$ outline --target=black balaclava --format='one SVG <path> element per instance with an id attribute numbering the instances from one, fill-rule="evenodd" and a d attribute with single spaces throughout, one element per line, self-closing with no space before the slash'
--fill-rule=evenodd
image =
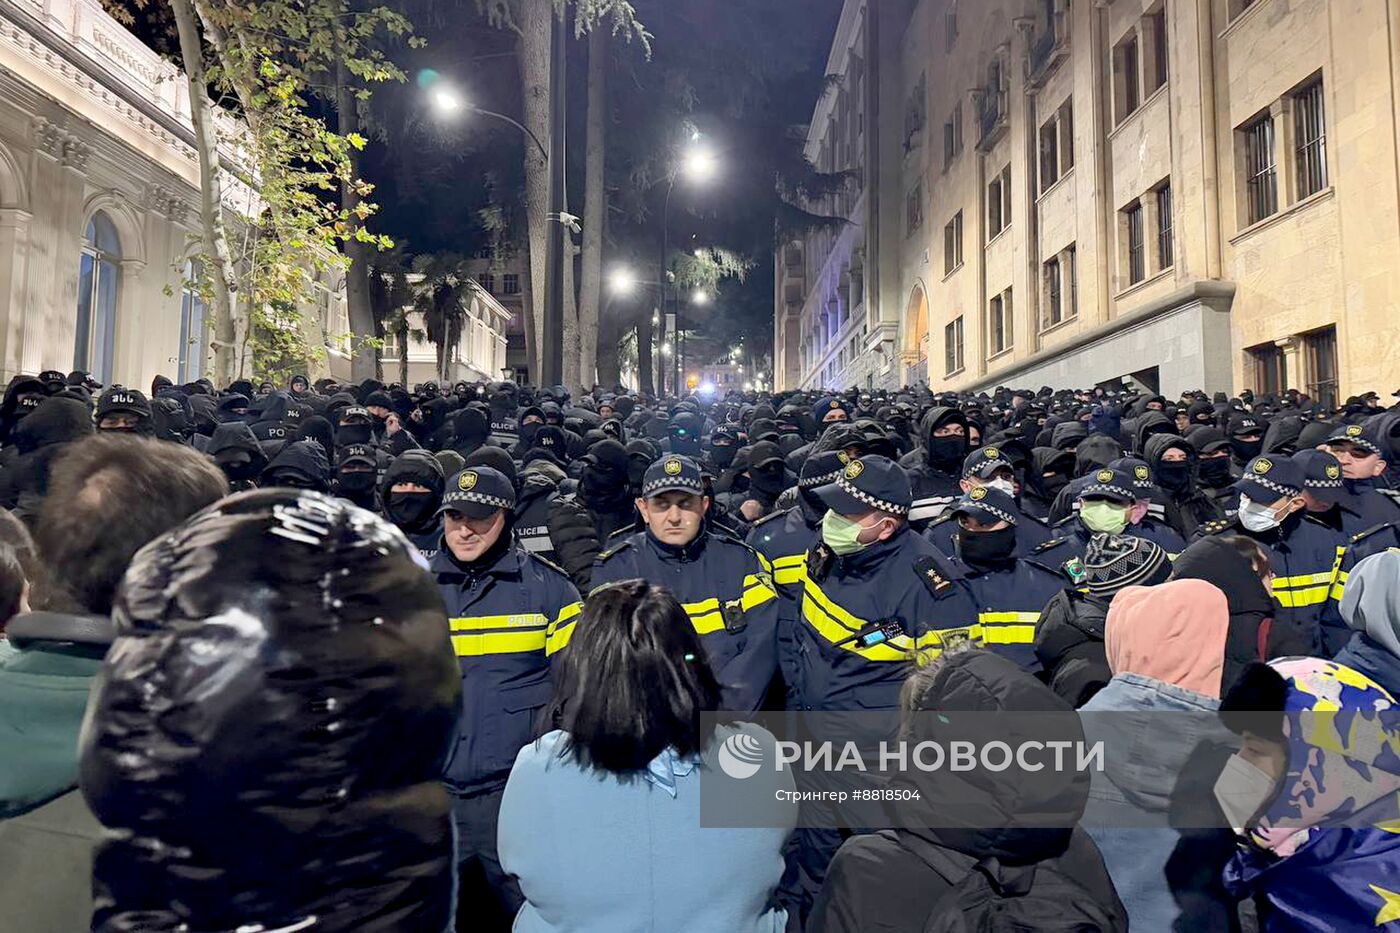
<path id="1" fill-rule="evenodd" d="M 928 445 L 926 456 L 928 463 L 934 468 L 946 473 L 957 473 L 969 450 L 969 443 L 966 435 L 947 437 L 937 437 L 933 435 L 934 430 L 951 421 L 957 420 L 966 425 L 966 421 L 959 416 L 955 417 L 944 416 L 936 423 L 930 425 L 928 432 Z"/>
<path id="2" fill-rule="evenodd" d="M 1218 457 L 1214 458 L 1203 458 L 1198 461 L 1197 469 L 1201 484 L 1210 488 L 1223 488 L 1231 484 L 1233 480 L 1231 472 L 1231 460 L 1227 457 Z"/>
<path id="3" fill-rule="evenodd" d="M 788 486 L 786 469 L 784 463 L 780 461 L 773 461 L 758 467 L 750 467 L 749 471 L 750 481 L 750 488 L 764 498 L 770 501 L 775 501 Z"/>
<path id="4" fill-rule="evenodd" d="M 601 513 L 618 513 L 631 505 L 631 497 L 628 453 L 619 442 L 610 439 L 596 442 L 590 449 L 579 481 L 579 495 L 590 510 Z"/>
<path id="5" fill-rule="evenodd" d="M 975 532 L 962 528 L 957 531 L 958 552 L 963 561 L 978 569 L 996 569 L 1004 567 L 1014 561 L 1013 555 L 1017 544 L 1016 530 L 1014 525 L 1010 525 L 1000 530 Z"/>

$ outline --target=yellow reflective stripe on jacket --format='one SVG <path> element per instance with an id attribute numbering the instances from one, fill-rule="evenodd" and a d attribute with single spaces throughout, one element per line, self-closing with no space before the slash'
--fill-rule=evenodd
<path id="1" fill-rule="evenodd" d="M 1040 613 L 1033 611 L 1020 612 L 1016 611 L 979 613 L 978 619 L 984 644 L 991 645 L 1033 644 Z"/>
<path id="2" fill-rule="evenodd" d="M 1321 573 L 1299 575 L 1288 577 L 1275 577 L 1273 584 L 1273 595 L 1281 606 L 1292 608 L 1311 606 L 1326 602 L 1333 586 L 1333 573 L 1330 571 Z"/>
<path id="3" fill-rule="evenodd" d="M 456 657 L 472 657 L 540 651 L 546 648 L 547 633 L 543 626 L 529 631 L 462 634 L 455 634 L 451 637 Z"/>
<path id="4" fill-rule="evenodd" d="M 549 619 L 543 613 L 526 613 L 506 615 L 466 617 L 449 619 L 452 632 L 544 626 L 548 625 Z"/>
<path id="5" fill-rule="evenodd" d="M 871 661 L 884 662 L 905 662 L 910 660 L 913 643 L 907 636 L 901 636 L 890 642 L 863 648 L 855 641 L 846 641 L 856 633 L 833 618 L 814 599 L 803 599 L 803 617 L 821 637 L 834 646 L 844 641 L 840 648 Z"/>
<path id="6" fill-rule="evenodd" d="M 740 598 L 740 607 L 742 611 L 746 612 L 778 597 L 776 591 L 763 580 L 756 575 L 751 574 L 744 577 L 744 589 Z"/>
<path id="7" fill-rule="evenodd" d="M 806 552 L 777 558 L 771 562 L 773 579 L 776 583 L 785 585 L 800 584 L 806 576 Z"/>
<path id="8" fill-rule="evenodd" d="M 563 608 L 558 618 L 548 625 L 546 643 L 546 655 L 552 655 L 569 644 L 577 618 L 582 609 L 582 602 L 574 602 Z"/>

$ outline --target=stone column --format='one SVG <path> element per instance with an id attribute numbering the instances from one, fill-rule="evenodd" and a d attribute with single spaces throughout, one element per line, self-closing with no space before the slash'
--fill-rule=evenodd
<path id="1" fill-rule="evenodd" d="M 5 381 L 21 370 L 22 350 L 28 318 L 26 314 L 24 284 L 27 279 L 29 244 L 29 228 L 32 216 L 29 212 L 15 208 L 0 209 L 0 381 Z"/>

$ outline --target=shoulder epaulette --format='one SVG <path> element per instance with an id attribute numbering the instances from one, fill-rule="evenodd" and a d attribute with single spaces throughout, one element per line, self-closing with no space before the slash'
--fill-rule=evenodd
<path id="1" fill-rule="evenodd" d="M 633 541 L 629 538 L 622 541 L 613 547 L 602 552 L 597 559 L 600 561 L 606 561 L 625 550 L 633 546 Z"/>
<path id="2" fill-rule="evenodd" d="M 1035 554 L 1039 554 L 1064 544 L 1068 539 L 1062 537 L 1060 538 L 1054 538 L 1044 542 L 1034 547 L 1030 553 Z"/>
<path id="3" fill-rule="evenodd" d="M 568 573 L 560 566 L 534 552 L 526 551 L 527 555 L 531 558 L 563 576 L 568 579 Z"/>
<path id="4" fill-rule="evenodd" d="M 609 534 L 609 540 L 623 536 L 629 536 L 640 530 L 635 523 L 627 525 L 614 531 Z"/>
<path id="5" fill-rule="evenodd" d="M 1400 503 L 1400 490 L 1387 488 L 1378 488 L 1375 491 L 1384 496 Z"/>
<path id="6" fill-rule="evenodd" d="M 925 556 L 914 561 L 913 569 L 930 593 L 938 600 L 952 593 L 953 583 L 945 577 L 938 566 L 936 559 L 930 556 Z"/>
<path id="7" fill-rule="evenodd" d="M 786 515 L 792 510 L 790 509 L 778 510 L 770 513 L 762 517 L 751 523 L 751 527 L 759 527 L 773 520 Z"/>
<path id="8" fill-rule="evenodd" d="M 956 517 L 951 512 L 945 511 L 938 517 L 929 523 L 929 528 L 937 526 L 952 520 Z"/>
<path id="9" fill-rule="evenodd" d="M 1058 528 L 1067 524 L 1076 519 L 1079 516 L 1072 514 L 1051 524 L 1049 527 Z"/>
<path id="10" fill-rule="evenodd" d="M 1200 526 L 1200 533 L 1204 535 L 1212 535 L 1221 533 L 1233 527 L 1235 523 L 1233 519 L 1224 519 L 1205 523 Z"/>
<path id="11" fill-rule="evenodd" d="M 1395 523 L 1389 522 L 1381 523 L 1366 529 L 1352 536 L 1351 541 L 1353 543 L 1358 542 L 1388 528 L 1394 527 Z"/>

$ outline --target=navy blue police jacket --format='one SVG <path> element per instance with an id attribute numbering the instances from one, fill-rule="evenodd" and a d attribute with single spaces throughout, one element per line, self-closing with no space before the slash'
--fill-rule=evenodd
<path id="1" fill-rule="evenodd" d="M 796 633 L 801 619 L 801 602 L 808 551 L 821 539 L 821 524 L 825 511 L 815 507 L 799 495 L 799 504 L 788 509 L 765 516 L 755 523 L 747 538 L 747 544 L 759 553 L 770 571 L 779 597 L 777 613 L 777 643 L 778 665 L 788 692 L 788 703 L 792 706 L 797 673 Z"/>
<path id="2" fill-rule="evenodd" d="M 1048 541 L 1057 537 L 1045 523 L 1027 514 L 1023 509 L 1018 509 L 1018 522 L 1015 525 L 1017 543 L 1015 552 L 1016 556 L 1028 555 L 1031 551 Z M 959 526 L 957 516 L 945 511 L 940 517 L 931 522 L 923 536 L 946 556 L 951 556 L 956 553 L 955 540 Z"/>
<path id="3" fill-rule="evenodd" d="M 593 590 L 618 581 L 639 579 L 668 588 L 682 604 L 707 653 L 712 670 L 723 689 L 724 710 L 750 712 L 759 708 L 776 669 L 777 596 L 771 577 L 758 553 L 737 539 L 707 528 L 690 544 L 680 548 L 660 542 L 648 530 L 630 535 L 603 552 L 596 560 L 591 579 Z"/>
<path id="4" fill-rule="evenodd" d="M 849 556 L 838 557 L 822 542 L 810 549 L 802 582 L 801 623 L 796 631 L 797 663 L 796 699 L 803 710 L 896 710 L 901 686 L 918 661 L 939 656 L 945 644 L 982 643 L 976 607 L 969 590 L 953 581 L 958 572 L 935 547 L 906 526 L 890 538 Z M 876 629 L 888 632 L 887 636 L 874 635 Z"/>
<path id="5" fill-rule="evenodd" d="M 457 740 L 446 770 L 445 781 L 456 794 L 474 794 L 503 788 L 519 750 L 537 737 L 537 718 L 554 693 L 546 644 L 550 632 L 571 624 L 581 609 L 579 594 L 563 571 L 532 555 L 513 542 L 487 567 L 468 567 L 455 561 L 444 543 L 430 563 L 448 613 L 452 644 L 462 672 L 462 709 Z"/>

